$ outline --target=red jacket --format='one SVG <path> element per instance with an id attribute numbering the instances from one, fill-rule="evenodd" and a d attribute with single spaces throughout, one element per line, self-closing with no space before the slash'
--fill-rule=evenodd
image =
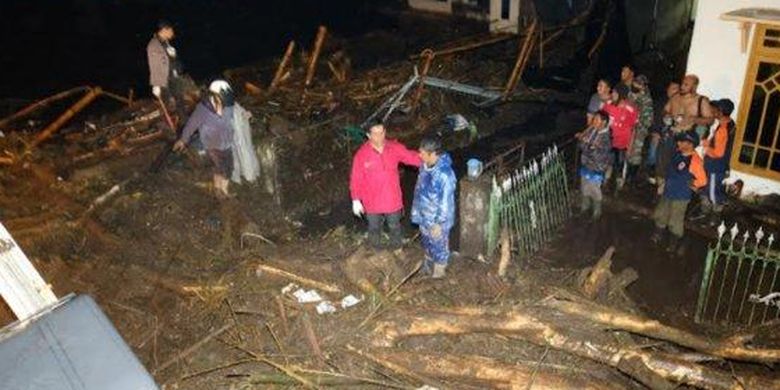
<path id="1" fill-rule="evenodd" d="M 398 167 L 399 163 L 419 167 L 421 162 L 417 152 L 408 149 L 402 144 L 393 140 L 386 140 L 382 153 L 378 152 L 369 142 L 364 143 L 358 150 L 354 156 L 350 180 L 350 191 L 352 199 L 361 201 L 367 214 L 380 214 L 393 213 L 403 209 L 402 194 Z"/>
<path id="2" fill-rule="evenodd" d="M 607 112 L 610 117 L 610 125 L 612 132 L 612 147 L 617 149 L 626 150 L 630 145 L 633 128 L 637 122 L 639 113 L 636 107 L 631 103 L 626 101 L 624 104 L 617 105 L 611 104 L 604 104 L 602 109 Z"/>

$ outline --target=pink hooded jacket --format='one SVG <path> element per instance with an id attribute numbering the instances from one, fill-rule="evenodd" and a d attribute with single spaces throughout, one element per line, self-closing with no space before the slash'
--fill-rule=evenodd
<path id="1" fill-rule="evenodd" d="M 354 156 L 350 179 L 350 191 L 352 199 L 361 201 L 367 214 L 384 214 L 397 212 L 403 209 L 403 204 L 398 165 L 401 163 L 417 167 L 421 166 L 421 161 L 416 151 L 409 150 L 402 144 L 394 140 L 386 140 L 382 153 L 378 152 L 369 142 L 365 142 L 358 150 Z"/>

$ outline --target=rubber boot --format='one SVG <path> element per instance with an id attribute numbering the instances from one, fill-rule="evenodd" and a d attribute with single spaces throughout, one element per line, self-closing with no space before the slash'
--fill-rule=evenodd
<path id="1" fill-rule="evenodd" d="M 681 247 L 682 241 L 682 237 L 679 237 L 672 234 L 669 238 L 668 242 L 665 249 L 667 253 L 673 254 L 673 255 L 677 253 L 677 252 Z"/>
<path id="2" fill-rule="evenodd" d="M 651 237 L 651 242 L 656 245 L 660 245 L 663 240 L 664 232 L 665 232 L 665 228 L 655 227 L 655 229 Z"/>
<path id="3" fill-rule="evenodd" d="M 599 220 L 602 214 L 602 203 L 601 201 L 597 201 L 593 200 L 592 203 L 593 212 L 591 217 L 594 222 Z"/>
<path id="4" fill-rule="evenodd" d="M 423 275 L 427 276 L 432 274 L 433 268 L 433 262 L 430 258 L 426 257 L 424 258 L 423 264 L 420 271 L 422 275 Z"/>
<path id="5" fill-rule="evenodd" d="M 433 271 L 432 278 L 435 279 L 440 279 L 445 277 L 447 264 L 442 264 L 434 263 L 433 267 Z"/>

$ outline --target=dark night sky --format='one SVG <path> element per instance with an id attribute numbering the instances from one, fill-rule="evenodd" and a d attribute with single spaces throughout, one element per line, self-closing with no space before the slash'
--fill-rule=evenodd
<path id="1" fill-rule="evenodd" d="M 341 36 L 364 32 L 386 22 L 375 10 L 378 5 L 398 4 L 398 1 L 366 0 L 260 0 L 253 1 L 225 0 L 214 1 L 186 0 L 154 1 L 150 0 L 2 0 L 0 6 L 3 21 L 0 25 L 0 46 L 4 52 L 0 59 L 0 98 L 32 98 L 82 84 L 98 85 L 124 92 L 132 86 L 144 95 L 148 76 L 145 60 L 145 47 L 159 18 L 170 20 L 177 25 L 177 46 L 187 71 L 197 78 L 211 77 L 224 69 L 237 66 L 280 53 L 290 37 L 306 42 L 312 38 L 318 24 L 323 23 Z"/>

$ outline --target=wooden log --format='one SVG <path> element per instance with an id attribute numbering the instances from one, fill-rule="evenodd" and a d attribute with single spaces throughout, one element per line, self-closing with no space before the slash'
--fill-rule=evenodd
<path id="1" fill-rule="evenodd" d="M 550 347 L 580 357 L 590 359 L 615 368 L 654 389 L 667 388 L 654 378 L 660 378 L 677 383 L 712 390 L 759 389 L 780 389 L 780 380 L 773 380 L 751 375 L 738 376 L 681 359 L 671 354 L 622 347 L 616 344 L 599 340 L 599 330 L 576 325 L 576 317 L 561 315 L 548 319 L 529 308 L 523 309 L 517 308 L 502 315 L 484 315 L 486 308 L 463 307 L 437 312 L 430 310 L 396 314 L 392 321 L 379 322 L 375 328 L 373 342 L 375 346 L 390 347 L 402 338 L 414 336 L 427 336 L 440 334 L 457 335 L 472 333 L 500 333 L 544 347 Z"/>
<path id="2" fill-rule="evenodd" d="M 417 105 L 423 93 L 425 85 L 424 80 L 428 73 L 430 69 L 433 60 L 436 54 L 430 49 L 424 49 L 421 54 L 422 62 L 421 68 L 419 76 L 418 85 L 414 94 L 412 98 L 410 106 L 414 109 Z"/>
<path id="3" fill-rule="evenodd" d="M 44 129 L 34 138 L 27 148 L 28 151 L 35 148 L 41 143 L 47 140 L 69 120 L 103 93 L 100 87 L 90 88 L 88 93 L 86 94 L 78 101 Z"/>
<path id="4" fill-rule="evenodd" d="M 295 46 L 295 41 L 291 40 L 288 44 L 287 48 L 283 56 L 281 61 L 278 66 L 274 76 L 270 84 L 269 88 L 269 92 L 273 92 L 279 85 L 282 80 L 283 76 L 292 56 Z"/>
<path id="5" fill-rule="evenodd" d="M 382 358 L 369 351 L 364 351 L 356 348 L 351 345 L 347 344 L 347 350 L 359 356 L 370 360 L 377 364 L 393 371 L 407 378 L 411 378 L 418 383 L 423 384 L 431 385 L 437 388 L 443 389 L 447 388 L 433 379 L 409 369 L 400 364 Z"/>
<path id="6" fill-rule="evenodd" d="M 593 322 L 605 328 L 622 330 L 652 338 L 668 341 L 704 353 L 726 359 L 762 363 L 771 363 L 780 362 L 780 349 L 747 348 L 743 344 L 744 338 L 737 340 L 733 339 L 715 340 L 705 338 L 683 330 L 663 324 L 658 321 L 641 316 L 619 311 L 596 303 L 583 303 L 557 299 L 545 301 L 545 305 L 568 314 L 583 318 Z"/>
<path id="7" fill-rule="evenodd" d="M 314 45 L 313 51 L 310 57 L 308 62 L 306 76 L 304 84 L 305 87 L 309 87 L 313 79 L 316 71 L 316 67 L 321 51 L 327 32 L 327 28 L 324 26 L 319 26 Z"/>
<path id="8" fill-rule="evenodd" d="M 504 89 L 503 96 L 505 99 L 514 90 L 522 76 L 523 72 L 531 53 L 534 39 L 536 35 L 537 20 L 535 19 L 533 23 L 528 27 L 525 33 L 523 42 L 517 56 L 515 64 Z"/>
<path id="9" fill-rule="evenodd" d="M 606 284 L 612 275 L 610 269 L 612 262 L 612 257 L 615 250 L 614 246 L 610 246 L 591 270 L 581 286 L 581 290 L 584 295 L 590 299 L 595 298 L 598 293 L 603 290 Z"/>
<path id="10" fill-rule="evenodd" d="M 262 93 L 262 89 L 257 85 L 248 81 L 247 80 L 244 84 L 244 88 L 247 94 L 254 96 L 260 96 Z"/>
<path id="11" fill-rule="evenodd" d="M 572 375 L 567 375 L 548 369 L 538 369 L 536 364 L 507 363 L 486 357 L 471 355 L 427 354 L 385 349 L 370 351 L 375 358 L 390 362 L 427 376 L 449 380 L 455 383 L 463 383 L 475 380 L 492 389 L 505 389 L 518 390 L 532 388 L 536 388 L 553 390 L 557 389 L 566 390 L 571 389 L 594 390 L 625 389 L 626 387 L 615 383 L 611 383 L 582 374 Z"/>
<path id="12" fill-rule="evenodd" d="M 46 98 L 39 100 L 27 106 L 13 114 L 1 120 L 0 121 L 0 129 L 5 128 L 9 123 L 22 118 L 30 114 L 39 109 L 43 108 L 56 101 L 61 100 L 77 93 L 90 90 L 88 86 L 81 86 L 79 87 L 73 88 L 50 96 Z"/>
<path id="13" fill-rule="evenodd" d="M 257 272 L 266 272 L 270 274 L 288 279 L 326 292 L 335 293 L 341 292 L 340 288 L 334 284 L 322 282 L 305 277 L 297 275 L 287 271 L 264 264 L 257 264 Z"/>

